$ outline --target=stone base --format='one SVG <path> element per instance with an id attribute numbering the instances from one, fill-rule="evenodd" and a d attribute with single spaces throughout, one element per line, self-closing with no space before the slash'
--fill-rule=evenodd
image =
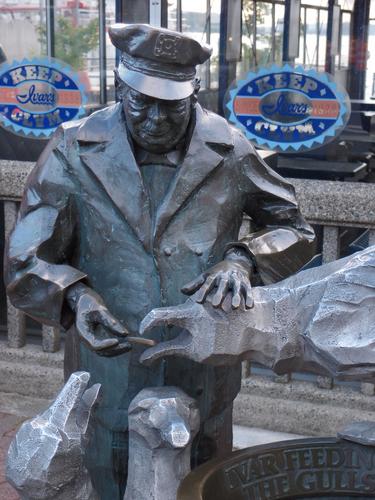
<path id="1" fill-rule="evenodd" d="M 290 433 L 315 436 L 335 436 L 338 430 L 351 422 L 363 420 L 375 421 L 375 398 L 360 393 L 348 387 L 337 386 L 332 389 L 321 389 L 308 382 L 295 381 L 282 384 L 261 376 L 252 376 L 243 380 L 242 389 L 234 403 L 234 424 Z"/>

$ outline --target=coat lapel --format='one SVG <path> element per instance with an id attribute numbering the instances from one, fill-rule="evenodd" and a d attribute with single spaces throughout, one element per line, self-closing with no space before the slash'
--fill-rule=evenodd
<path id="1" fill-rule="evenodd" d="M 127 133 L 122 113 L 121 105 L 119 104 L 93 114 L 81 125 L 77 136 L 80 147 L 80 158 L 96 177 L 144 246 L 149 252 L 151 248 L 151 221 L 148 196 L 144 186 L 141 173 L 135 160 L 133 152 L 127 139 Z"/>
<path id="2" fill-rule="evenodd" d="M 233 139 L 227 122 L 222 118 L 217 115 L 207 112 L 197 105 L 196 123 L 189 147 L 184 160 L 170 186 L 164 199 L 157 212 L 154 237 L 158 239 L 165 230 L 173 217 L 184 204 L 189 197 L 195 192 L 209 175 L 219 167 L 223 160 L 223 156 L 210 147 L 209 144 L 213 147 L 216 145 L 225 148 L 233 149 Z"/>

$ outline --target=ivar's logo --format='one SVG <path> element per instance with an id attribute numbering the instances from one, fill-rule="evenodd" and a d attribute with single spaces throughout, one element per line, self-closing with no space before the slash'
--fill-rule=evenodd
<path id="1" fill-rule="evenodd" d="M 24 135 L 32 135 L 43 138 L 51 135 L 58 125 L 66 121 L 75 119 L 84 114 L 85 93 L 77 75 L 53 59 L 34 60 L 29 61 L 25 60 L 20 63 L 16 62 L 10 65 L 4 64 L 0 66 L 0 123 L 5 127 L 17 133 Z"/>
<path id="2" fill-rule="evenodd" d="M 313 70 L 307 70 L 299 66 L 295 68 L 287 65 L 281 67 L 274 65 L 270 68 L 265 68 L 255 72 L 250 72 L 245 79 L 234 83 L 229 93 L 227 106 L 229 120 L 244 130 L 246 136 L 260 146 L 280 151 L 295 152 L 305 149 L 311 149 L 331 140 L 340 133 L 346 124 L 350 114 L 350 102 L 346 91 L 338 87 L 331 76 L 325 73 L 318 73 Z"/>

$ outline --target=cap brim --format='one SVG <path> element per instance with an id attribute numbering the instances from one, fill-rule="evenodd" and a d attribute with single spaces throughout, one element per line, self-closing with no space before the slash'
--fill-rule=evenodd
<path id="1" fill-rule="evenodd" d="M 178 81 L 152 76 L 136 71 L 129 70 L 120 64 L 118 70 L 120 78 L 124 82 L 130 87 L 146 95 L 164 100 L 176 100 L 185 99 L 194 93 L 194 81 Z"/>

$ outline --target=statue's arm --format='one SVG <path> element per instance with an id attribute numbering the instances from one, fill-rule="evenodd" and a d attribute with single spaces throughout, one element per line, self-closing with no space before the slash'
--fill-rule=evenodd
<path id="1" fill-rule="evenodd" d="M 253 260 L 264 284 L 270 284 L 281 280 L 296 272 L 302 267 L 313 257 L 315 250 L 315 235 L 311 226 L 306 222 L 301 214 L 297 203 L 293 186 L 270 169 L 250 144 L 249 149 L 240 159 L 243 176 L 243 188 L 246 194 L 244 198 L 244 212 L 250 216 L 255 227 L 255 231 L 247 235 L 237 242 L 232 242 L 231 247 L 240 247 L 249 254 Z"/>
<path id="2" fill-rule="evenodd" d="M 28 180 L 17 223 L 7 243 L 5 259 L 5 275 L 8 296 L 13 305 L 42 323 L 67 328 L 74 323 L 78 334 L 88 347 L 103 355 L 112 356 L 128 351 L 130 346 L 126 340 L 120 344 L 119 337 L 127 336 L 127 330 L 109 311 L 100 296 L 85 283 L 86 274 L 72 265 L 74 253 L 79 252 L 77 196 L 82 190 L 68 157 L 70 153 L 74 155 L 74 144 L 66 150 L 66 138 L 61 128 L 47 146 Z"/>
<path id="3" fill-rule="evenodd" d="M 76 182 L 67 170 L 65 158 L 59 148 L 63 138 L 60 129 L 51 140 L 42 154 L 28 180 L 16 225 L 7 242 L 5 254 L 5 278 L 8 296 L 13 305 L 43 323 L 55 326 L 71 323 L 74 315 L 65 302 L 65 295 L 69 287 L 85 278 L 85 274 L 69 263 L 75 240 L 76 215 L 74 205 L 74 195 L 77 190 Z"/>

